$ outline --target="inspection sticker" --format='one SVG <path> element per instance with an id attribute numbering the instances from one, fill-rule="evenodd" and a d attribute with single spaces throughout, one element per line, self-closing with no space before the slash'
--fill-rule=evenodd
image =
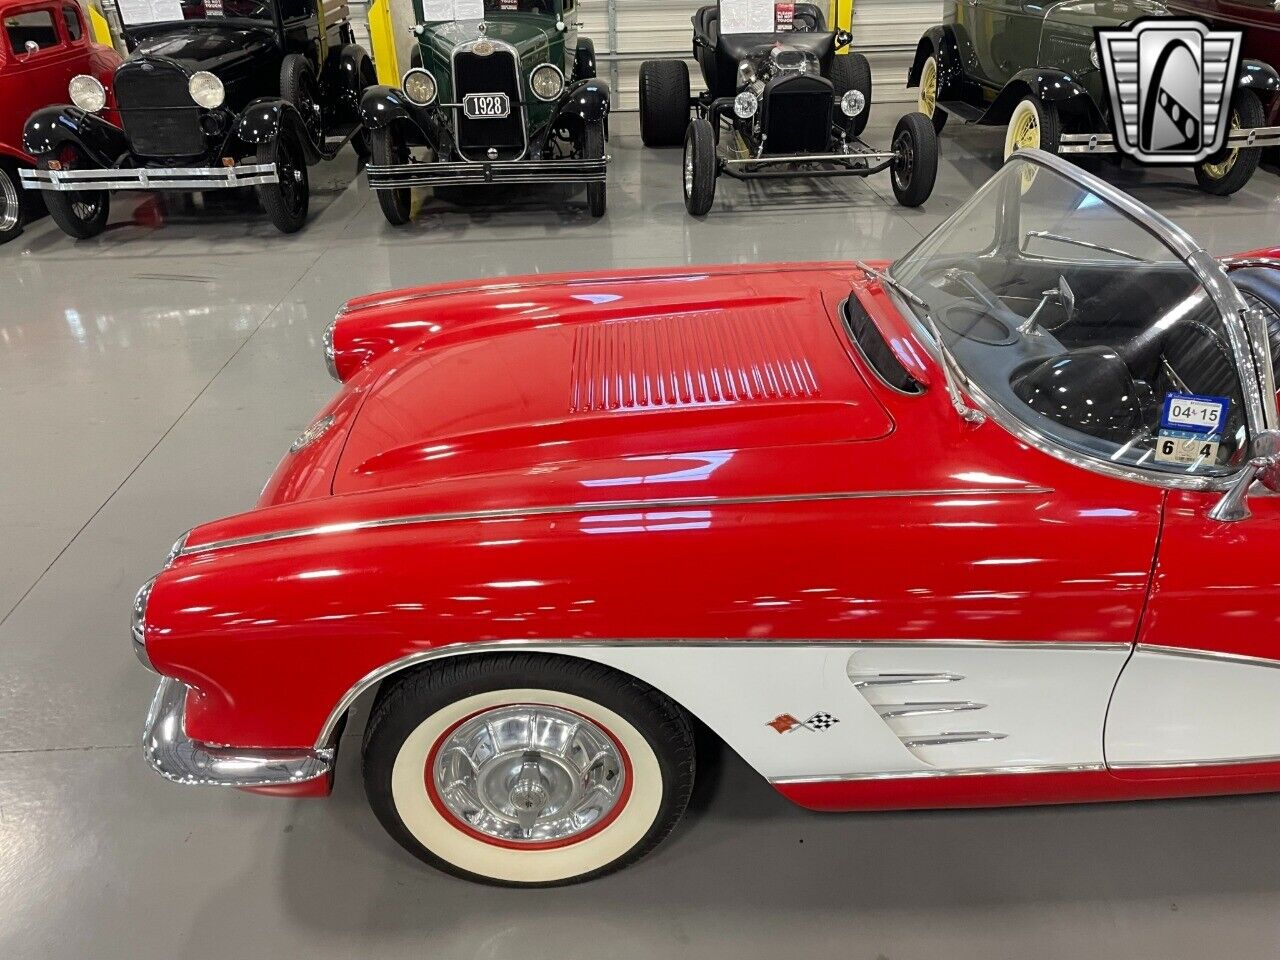
<path id="1" fill-rule="evenodd" d="M 1160 425 L 1162 430 L 1182 431 L 1197 434 L 1220 435 L 1226 420 L 1230 402 L 1228 398 L 1184 393 L 1167 393 L 1165 399 Z"/>

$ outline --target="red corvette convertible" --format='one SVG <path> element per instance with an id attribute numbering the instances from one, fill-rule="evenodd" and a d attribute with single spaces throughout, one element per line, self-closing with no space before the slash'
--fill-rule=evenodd
<path id="1" fill-rule="evenodd" d="M 586 879 L 623 866 L 657 845 L 682 815 L 696 772 L 693 720 L 701 721 L 792 801 L 822 811 L 1070 802 L 1280 790 L 1280 586 L 1273 561 L 1280 532 L 1280 450 L 1272 353 L 1280 344 L 1280 249 L 1218 262 L 1170 221 L 1056 156 L 1022 152 L 943 225 L 893 266 L 823 263 L 579 275 L 432 286 L 361 298 L 347 304 L 326 336 L 329 363 L 343 387 L 288 452 L 253 511 L 200 526 L 183 537 L 134 603 L 134 648 L 161 679 L 146 725 L 145 756 L 167 779 L 296 796 L 327 794 L 347 710 L 365 692 L 374 697 L 362 748 L 366 794 L 383 825 L 412 853 L 451 872 L 496 884 L 547 885 Z"/>

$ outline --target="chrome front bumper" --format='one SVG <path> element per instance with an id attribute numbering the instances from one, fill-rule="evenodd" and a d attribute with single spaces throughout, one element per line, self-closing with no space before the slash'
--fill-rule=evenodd
<path id="1" fill-rule="evenodd" d="M 245 787 L 279 786 L 297 784 L 328 775 L 332 770 L 335 754 L 334 750 L 244 750 L 206 745 L 187 736 L 184 729 L 185 701 L 188 687 L 176 679 L 165 677 L 161 681 L 150 707 L 143 736 L 143 752 L 148 762 L 158 774 L 171 781 L 186 785 Z"/>
<path id="2" fill-rule="evenodd" d="M 392 165 L 370 165 L 366 167 L 369 185 L 372 190 L 402 189 L 412 187 L 452 185 L 525 184 L 567 182 L 578 183 L 605 182 L 610 157 L 595 160 L 529 160 L 478 162 L 429 162 Z"/>
<path id="3" fill-rule="evenodd" d="M 1058 154 L 1113 154 L 1118 152 L 1113 134 L 1062 134 L 1059 141 Z M 1280 125 L 1243 130 L 1233 130 L 1227 135 L 1226 148 L 1240 148 L 1265 147 L 1280 145 Z"/>
<path id="4" fill-rule="evenodd" d="M 201 190 L 222 189 L 279 183 L 276 164 L 254 164 L 218 167 L 91 169 L 60 170 L 24 169 L 20 171 L 23 186 L 27 189 L 64 192 L 90 190 Z"/>

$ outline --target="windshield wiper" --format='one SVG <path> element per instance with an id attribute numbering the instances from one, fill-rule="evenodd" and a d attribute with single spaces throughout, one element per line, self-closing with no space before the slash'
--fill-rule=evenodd
<path id="1" fill-rule="evenodd" d="M 1033 231 L 1027 231 L 1024 243 L 1033 238 L 1045 239 L 1107 253 L 1140 263 L 1153 263 L 1148 259 L 1124 250 L 1071 237 L 1044 231 Z"/>
<path id="2" fill-rule="evenodd" d="M 925 321 L 938 346 L 946 391 L 953 407 L 963 421 L 976 425 L 981 424 L 985 419 L 985 415 L 965 402 L 956 381 L 962 378 L 968 383 L 944 340 L 934 312 L 929 303 L 887 273 L 871 267 L 861 260 L 856 260 L 855 264 L 868 276 L 876 278 L 882 285 L 891 288 L 910 303 L 923 311 Z"/>

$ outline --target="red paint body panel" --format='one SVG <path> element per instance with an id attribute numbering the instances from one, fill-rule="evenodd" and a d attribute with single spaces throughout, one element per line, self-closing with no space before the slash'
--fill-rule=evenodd
<path id="1" fill-rule="evenodd" d="M 530 337 L 547 352 L 538 377 L 509 382 L 478 371 L 459 416 L 480 417 L 503 444 L 474 442 L 465 457 L 390 464 L 394 485 L 287 503 L 282 490 L 315 490 L 314 478 L 343 443 L 339 490 L 358 486 L 349 471 L 388 450 L 430 446 L 452 426 L 439 409 L 403 410 L 399 421 L 381 393 L 407 362 L 461 388 L 481 360 L 466 344 L 480 334 L 466 327 L 377 362 L 352 379 L 329 408 L 339 418 L 312 456 L 287 457 L 264 497 L 266 508 L 197 528 L 189 545 L 283 530 L 337 524 L 334 532 L 194 554 L 163 573 L 148 606 L 149 654 L 158 668 L 199 688 L 188 700 L 188 734 L 213 742 L 266 747 L 310 746 L 333 704 L 366 673 L 405 654 L 445 644 L 499 639 L 820 638 L 836 640 L 937 637 L 1133 643 L 1146 592 L 1163 493 L 1077 469 L 1020 443 L 991 421 L 976 429 L 960 424 L 940 390 L 909 397 L 887 388 L 864 369 L 833 311 L 851 287 L 922 368 L 930 362 L 884 294 L 850 266 L 766 269 L 768 284 L 739 269 L 644 281 L 646 304 L 681 298 L 696 309 L 727 300 L 747 311 L 785 309 L 796 343 L 809 353 L 822 395 L 797 399 L 590 412 L 577 421 L 591 428 L 561 437 L 543 425 L 552 414 L 571 421 L 573 351 L 561 333 L 542 341 L 536 315 L 507 325 L 501 337 Z M 619 510 L 459 520 L 349 531 L 341 525 L 387 517 L 588 504 L 619 503 Z M 618 297 L 606 309 L 632 296 L 630 281 L 577 279 L 574 290 Z M 951 494 L 883 499 L 811 499 L 841 492 L 951 490 Z M 564 297 L 563 287 L 515 288 L 492 305 Z M 677 501 L 680 507 L 627 508 L 636 499 Z M 798 497 L 794 502 L 734 503 L 752 497 Z M 681 582 L 695 570 L 700 588 L 686 592 Z M 845 429 L 836 429 L 831 404 L 844 410 Z M 703 358 L 729 355 L 703 344 Z"/>
<path id="2" fill-rule="evenodd" d="M 1158 768 L 1127 772 L 1124 780 L 1106 771 L 1086 771 L 974 775 L 947 777 L 776 784 L 778 791 L 797 804 L 812 810 L 833 812 L 915 809 L 972 808 L 1077 803 L 1270 792 L 1280 790 L 1280 762 L 1201 768 Z"/>
<path id="3" fill-rule="evenodd" d="M 1205 20 L 1218 29 L 1242 30 L 1243 34 L 1242 58 L 1257 59 L 1280 70 L 1280 10 L 1275 9 L 1269 0 L 1167 0 L 1170 9 L 1174 14 L 1195 16 Z M 1268 125 L 1280 125 L 1280 96 L 1272 96 L 1263 100 Z"/>
<path id="4" fill-rule="evenodd" d="M 52 15 L 60 42 L 26 57 L 12 49 L 6 32 L 0 29 L 0 156 L 11 158 L 26 166 L 34 166 L 34 159 L 22 150 L 22 130 L 29 116 L 40 108 L 69 101 L 68 83 L 76 74 L 89 74 L 100 80 L 108 91 L 108 119 L 115 123 L 119 122 L 112 109 L 111 81 L 121 60 L 114 50 L 93 43 L 87 18 L 75 2 L 50 2 L 46 0 L 0 0 L 0 18 L 23 13 L 45 10 Z M 72 40 L 62 13 L 64 6 L 73 9 L 79 17 L 81 32 L 79 39 Z"/>

